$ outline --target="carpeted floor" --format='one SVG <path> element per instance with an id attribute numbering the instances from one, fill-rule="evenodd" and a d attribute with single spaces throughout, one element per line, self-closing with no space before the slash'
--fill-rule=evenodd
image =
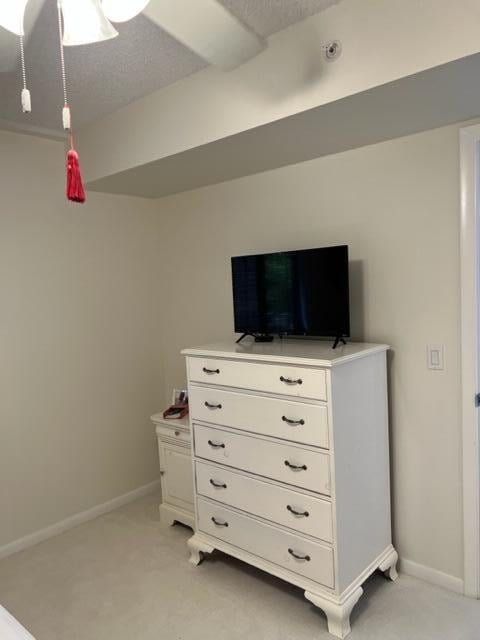
<path id="1" fill-rule="evenodd" d="M 152 495 L 6 559 L 0 562 L 0 602 L 40 640 L 262 640 L 328 640 L 325 616 L 305 600 L 300 590 L 217 552 L 198 567 L 189 564 L 186 543 L 191 531 L 179 525 L 164 528 L 158 521 L 158 496 Z M 480 602 L 470 600 L 405 576 L 392 584 L 377 574 L 366 583 L 364 595 L 352 614 L 352 640 L 480 640 Z"/>

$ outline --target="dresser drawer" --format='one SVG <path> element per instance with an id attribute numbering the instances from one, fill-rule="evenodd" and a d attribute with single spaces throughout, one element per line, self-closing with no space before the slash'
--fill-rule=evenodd
<path id="1" fill-rule="evenodd" d="M 194 448 L 196 456 L 222 464 L 233 467 L 326 495 L 330 495 L 330 460 L 328 454 L 318 451 L 312 451 L 293 446 L 229 432 L 211 427 L 194 425 Z"/>
<path id="2" fill-rule="evenodd" d="M 327 399 L 325 370 L 321 369 L 306 368 L 283 365 L 266 364 L 215 359 L 197 358 L 191 357 L 188 360 L 189 380 L 195 382 L 209 383 L 217 385 L 253 390 L 321 400 Z"/>
<path id="3" fill-rule="evenodd" d="M 198 526 L 199 530 L 267 560 L 295 573 L 308 578 L 330 588 L 334 588 L 334 564 L 332 548 L 303 538 L 295 534 L 291 534 L 228 509 L 197 498 L 197 506 Z"/>
<path id="4" fill-rule="evenodd" d="M 197 493 L 276 523 L 330 543 L 333 542 L 332 506 L 329 501 L 300 493 L 245 476 L 238 473 L 197 461 L 195 465 L 196 485 Z"/>
<path id="5" fill-rule="evenodd" d="M 326 405 L 316 405 L 262 396 L 257 396 L 192 385 L 190 389 L 190 409 L 193 419 L 231 427 L 251 432 L 323 448 L 328 448 L 328 413 Z"/>

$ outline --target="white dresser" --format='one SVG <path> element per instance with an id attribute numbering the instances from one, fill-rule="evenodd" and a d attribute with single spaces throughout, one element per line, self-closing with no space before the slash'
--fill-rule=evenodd
<path id="1" fill-rule="evenodd" d="M 332 350 L 331 343 L 308 340 L 281 340 L 265 344 L 244 344 L 226 343 L 186 349 L 191 421 L 194 442 L 193 463 L 195 478 L 195 535 L 188 541 L 192 562 L 197 565 L 203 556 L 216 548 L 302 588 L 306 598 L 325 612 L 330 633 L 343 639 L 350 631 L 349 615 L 362 593 L 362 583 L 378 568 L 395 580 L 397 555 L 391 543 L 386 346 L 356 343 Z"/>
<path id="2" fill-rule="evenodd" d="M 191 433 L 188 418 L 180 419 L 165 419 L 161 412 L 150 417 L 155 427 L 158 444 L 161 480 L 162 501 L 159 507 L 161 521 L 166 524 L 172 524 L 177 521 L 194 528 L 194 502 L 193 481 L 191 461 Z"/>
<path id="3" fill-rule="evenodd" d="M 0 605 L 0 638 L 3 640 L 35 640 L 31 634 L 7 611 Z"/>

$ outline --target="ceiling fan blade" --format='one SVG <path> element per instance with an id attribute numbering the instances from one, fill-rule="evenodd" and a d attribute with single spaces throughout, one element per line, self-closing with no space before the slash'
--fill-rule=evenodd
<path id="1" fill-rule="evenodd" d="M 143 12 L 152 21 L 208 62 L 225 70 L 230 70 L 245 62 L 260 53 L 266 46 L 266 41 L 248 28 L 236 18 L 216 0 L 152 0 Z"/>
<path id="2" fill-rule="evenodd" d="M 12 72 L 17 68 L 20 55 L 19 42 L 19 37 L 0 27 L 0 72 Z M 37 20 L 41 10 L 46 0 L 29 0 L 26 8 L 24 29 L 25 33 L 24 40 L 25 44 L 27 43 L 33 28 Z"/>

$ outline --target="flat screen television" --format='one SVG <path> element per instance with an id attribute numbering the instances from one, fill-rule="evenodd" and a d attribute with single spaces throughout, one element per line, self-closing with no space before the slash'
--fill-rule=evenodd
<path id="1" fill-rule="evenodd" d="M 285 336 L 348 337 L 350 333 L 349 296 L 348 245 L 332 247 L 233 257 L 232 268 L 235 332 L 258 337 L 276 335 Z"/>

